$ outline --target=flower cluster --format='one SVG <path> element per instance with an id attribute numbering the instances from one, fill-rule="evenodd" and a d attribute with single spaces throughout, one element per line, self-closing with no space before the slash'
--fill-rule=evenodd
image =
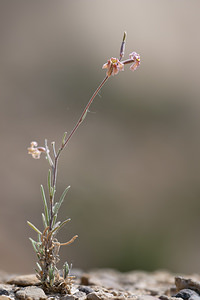
<path id="1" fill-rule="evenodd" d="M 135 52 L 131 52 L 133 53 L 129 54 L 129 59 L 126 60 L 121 62 L 119 59 L 113 57 L 107 61 L 108 62 L 103 65 L 102 69 L 107 69 L 106 75 L 109 77 L 112 75 L 117 75 L 119 72 L 124 70 L 124 66 L 125 64 L 129 64 L 131 63 L 130 69 L 133 71 L 134 71 L 139 67 L 140 63 L 140 55 Z M 124 55 L 124 53 L 125 41 L 123 40 L 120 52 L 120 60 Z"/>
<path id="2" fill-rule="evenodd" d="M 38 143 L 34 141 L 30 143 L 32 144 L 31 145 L 28 149 L 28 154 L 31 154 L 34 159 L 39 159 L 42 152 L 46 153 L 46 149 L 43 147 L 37 147 L 38 145 Z"/>

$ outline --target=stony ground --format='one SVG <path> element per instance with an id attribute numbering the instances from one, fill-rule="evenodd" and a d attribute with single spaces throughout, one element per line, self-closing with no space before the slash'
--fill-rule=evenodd
<path id="1" fill-rule="evenodd" d="M 121 273 L 114 270 L 106 269 L 102 270 L 95 270 L 85 273 L 79 270 L 73 270 L 76 277 L 71 291 L 71 295 L 61 295 L 57 294 L 46 295 L 43 290 L 39 287 L 39 283 L 35 275 L 28 275 L 22 276 L 10 275 L 0 272 L 0 300 L 50 300 L 77 300 L 102 300 L 110 299 L 119 300 L 123 299 L 146 300 L 177 300 L 177 298 L 188 300 L 200 300 L 200 276 L 196 275 L 186 277 L 176 276 L 167 272 L 159 271 L 151 273 L 146 272 L 136 271 L 125 273 Z"/>

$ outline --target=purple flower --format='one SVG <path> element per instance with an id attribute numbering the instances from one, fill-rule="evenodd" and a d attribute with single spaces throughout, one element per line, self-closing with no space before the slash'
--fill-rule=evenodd
<path id="1" fill-rule="evenodd" d="M 133 63 L 130 67 L 131 70 L 134 71 L 139 67 L 140 63 L 140 55 L 135 52 L 131 52 L 133 53 L 129 54 L 130 59 L 134 62 Z"/>
<path id="2" fill-rule="evenodd" d="M 115 58 L 112 57 L 112 58 L 108 60 L 108 62 L 103 65 L 102 69 L 108 69 L 106 73 L 109 78 L 112 74 L 113 76 L 118 74 L 120 72 L 118 71 L 123 71 L 124 69 L 124 64 L 119 61 L 119 59 Z"/>

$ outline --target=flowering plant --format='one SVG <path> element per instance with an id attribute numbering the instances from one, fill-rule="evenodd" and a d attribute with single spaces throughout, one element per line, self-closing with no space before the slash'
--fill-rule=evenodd
<path id="1" fill-rule="evenodd" d="M 56 152 L 55 142 L 52 142 L 52 153 L 50 153 L 46 139 L 43 147 L 38 146 L 37 142 L 33 141 L 28 149 L 28 153 L 31 154 L 34 159 L 39 159 L 42 153 L 44 153 L 50 166 L 48 173 L 48 202 L 45 193 L 43 185 L 41 185 L 41 190 L 44 207 L 44 213 L 42 213 L 43 231 L 41 231 L 28 221 L 29 226 L 38 234 L 38 240 L 36 241 L 31 238 L 29 238 L 35 251 L 38 259 L 36 273 L 37 278 L 39 279 L 44 290 L 48 292 L 57 292 L 70 293 L 73 276 L 69 276 L 70 269 L 68 264 L 66 261 L 63 267 L 63 276 L 60 276 L 59 270 L 57 268 L 57 264 L 59 261 L 59 250 L 61 246 L 73 243 L 78 236 L 76 235 L 67 242 L 61 243 L 57 240 L 56 235 L 60 229 L 70 221 L 70 219 L 62 221 L 57 221 L 58 212 L 70 187 L 69 185 L 64 191 L 59 200 L 57 200 L 56 193 L 56 186 L 58 166 L 58 161 L 61 153 L 85 118 L 90 106 L 94 99 L 111 75 L 113 76 L 124 70 L 124 65 L 131 64 L 130 69 L 134 72 L 140 64 L 140 55 L 135 52 L 132 52 L 127 60 L 121 61 L 124 56 L 126 33 L 125 31 L 120 50 L 120 55 L 119 59 L 113 57 L 104 64 L 102 68 L 107 69 L 106 76 L 93 94 L 74 127 L 69 135 L 65 132 L 60 146 Z"/>

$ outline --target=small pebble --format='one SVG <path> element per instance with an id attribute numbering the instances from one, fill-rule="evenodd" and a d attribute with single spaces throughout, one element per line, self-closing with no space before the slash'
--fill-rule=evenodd
<path id="1" fill-rule="evenodd" d="M 84 285 L 78 287 L 79 291 L 84 292 L 86 295 L 95 291 L 91 288 L 87 286 L 82 286 Z"/>
<path id="2" fill-rule="evenodd" d="M 199 294 L 194 291 L 190 289 L 183 289 L 179 291 L 175 296 L 175 297 L 184 299 L 185 300 L 200 300 L 200 298 Z"/>
<path id="3" fill-rule="evenodd" d="M 91 294 L 90 292 L 87 296 L 87 300 L 101 300 L 101 298 L 97 293 L 93 292 Z"/>
<path id="4" fill-rule="evenodd" d="M 78 298 L 73 295 L 67 295 L 63 297 L 62 296 L 61 300 L 75 300 Z"/>
<path id="5" fill-rule="evenodd" d="M 0 289 L 0 295 L 9 295 L 8 291 L 4 289 Z"/>
<path id="6" fill-rule="evenodd" d="M 76 292 L 73 296 L 75 296 L 76 299 L 82 300 L 86 300 L 87 297 L 85 292 L 80 291 Z"/>
<path id="7" fill-rule="evenodd" d="M 43 300 L 47 299 L 47 297 L 42 289 L 38 287 L 33 286 L 29 286 L 19 290 L 16 293 L 16 297 L 23 300 L 29 299 L 38 300 Z"/>
<path id="8" fill-rule="evenodd" d="M 141 295 L 143 296 L 138 296 L 138 300 L 160 300 L 158 299 L 160 298 L 149 295 Z"/>
<path id="9" fill-rule="evenodd" d="M 10 279 L 7 283 L 25 287 L 26 286 L 34 285 L 38 285 L 40 282 L 37 278 L 35 274 L 32 274 L 28 275 L 24 275 L 16 276 Z"/>

